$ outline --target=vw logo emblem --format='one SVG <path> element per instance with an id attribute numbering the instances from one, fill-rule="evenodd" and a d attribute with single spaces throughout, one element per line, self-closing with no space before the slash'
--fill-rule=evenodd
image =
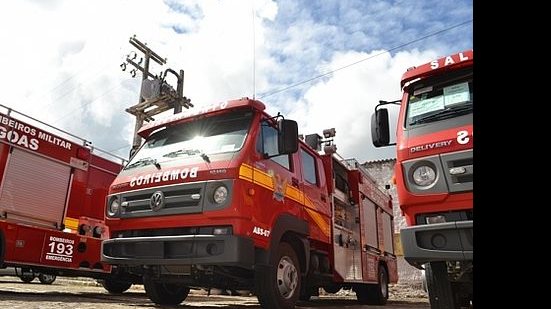
<path id="1" fill-rule="evenodd" d="M 165 203 L 165 200 L 164 195 L 162 191 L 157 191 L 153 193 L 150 200 L 150 207 L 153 211 L 157 211 L 163 208 Z"/>

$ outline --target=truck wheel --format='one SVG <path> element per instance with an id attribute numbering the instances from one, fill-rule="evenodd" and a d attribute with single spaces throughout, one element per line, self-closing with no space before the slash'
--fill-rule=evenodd
<path id="1" fill-rule="evenodd" d="M 157 304 L 162 305 L 177 305 L 184 301 L 188 295 L 190 291 L 189 287 L 173 283 L 166 283 L 148 278 L 144 276 L 144 285 L 145 291 L 150 300 Z"/>
<path id="2" fill-rule="evenodd" d="M 386 270 L 384 266 L 379 266 L 378 277 L 379 284 L 364 284 L 356 286 L 355 290 L 358 302 L 361 304 L 374 305 L 386 305 L 389 296 L 388 281 L 388 275 Z"/>
<path id="3" fill-rule="evenodd" d="M 310 301 L 311 297 L 314 296 L 318 296 L 319 292 L 318 293 L 318 288 L 314 287 L 304 287 L 304 285 L 301 289 L 299 296 L 299 300 L 302 301 L 306 301 L 304 302 Z"/>
<path id="4" fill-rule="evenodd" d="M 44 274 L 40 273 L 38 276 L 39 281 L 43 284 L 52 284 L 56 279 L 56 275 Z"/>
<path id="5" fill-rule="evenodd" d="M 455 308 L 454 302 L 454 298 L 450 281 L 448 280 L 447 267 L 446 262 L 433 262 L 425 264 L 425 273 L 431 309 L 450 309 Z"/>
<path id="6" fill-rule="evenodd" d="M 301 288 L 301 276 L 300 267 L 297 256 L 292 246 L 287 243 L 283 242 L 279 244 L 274 261 L 270 261 L 270 266 L 269 271 L 257 271 L 257 296 L 262 308 L 269 309 L 290 309 L 294 308 L 300 294 Z"/>
<path id="7" fill-rule="evenodd" d="M 21 275 L 19 276 L 20 280 L 24 282 L 24 283 L 28 283 L 32 282 L 35 278 L 35 276 L 31 274 L 31 275 L 24 274 L 26 275 Z"/>
<path id="8" fill-rule="evenodd" d="M 131 287 L 132 283 L 127 281 L 120 280 L 111 278 L 107 278 L 107 279 L 98 280 L 107 291 L 111 294 L 121 294 L 126 291 Z"/>
<path id="9" fill-rule="evenodd" d="M 336 293 L 342 289 L 342 286 L 338 284 L 334 284 L 332 285 L 323 287 L 324 291 L 331 294 L 335 294 Z"/>

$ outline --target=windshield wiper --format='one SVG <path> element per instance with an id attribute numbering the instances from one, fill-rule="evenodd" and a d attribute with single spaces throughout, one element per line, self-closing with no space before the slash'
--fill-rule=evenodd
<path id="1" fill-rule="evenodd" d="M 173 151 L 162 156 L 165 157 L 169 157 L 171 158 L 179 156 L 185 154 L 191 156 L 196 155 L 200 155 L 200 156 L 205 162 L 210 163 L 210 159 L 207 154 L 202 151 L 198 149 L 179 149 L 181 150 Z"/>
<path id="2" fill-rule="evenodd" d="M 473 107 L 472 103 L 468 104 L 454 107 L 449 107 L 433 114 L 428 115 L 424 117 L 419 118 L 414 121 L 409 123 L 409 125 L 412 125 L 424 123 L 445 119 L 457 116 L 466 114 L 472 111 Z"/>
<path id="3" fill-rule="evenodd" d="M 209 163 L 211 162 L 210 159 L 206 153 L 202 152 L 200 155 L 200 156 L 205 162 Z"/>
<path id="4" fill-rule="evenodd" d="M 156 159 L 153 159 L 149 157 L 144 158 L 140 159 L 139 160 L 130 164 L 125 167 L 125 170 L 141 166 L 146 166 L 152 164 L 154 164 L 157 169 L 161 169 L 161 167 L 159 163 L 158 163 Z"/>
<path id="5" fill-rule="evenodd" d="M 197 154 L 201 154 L 201 151 L 197 149 L 179 149 L 181 150 L 174 151 L 163 155 L 163 157 L 171 157 L 169 158 L 175 157 L 186 154 L 187 155 L 192 156 Z"/>

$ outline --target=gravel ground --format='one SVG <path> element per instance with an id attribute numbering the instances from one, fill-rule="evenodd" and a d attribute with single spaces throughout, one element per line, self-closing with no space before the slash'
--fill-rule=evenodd
<path id="1" fill-rule="evenodd" d="M 154 306 L 146 296 L 142 286 L 136 285 L 122 295 L 110 295 L 100 286 L 90 279 L 82 278 L 59 278 L 51 285 L 40 284 L 36 279 L 32 283 L 26 284 L 13 277 L 0 277 L 0 308 L 21 309 L 25 308 L 50 309 L 68 308 L 89 309 L 107 308 L 111 309 L 134 308 L 160 308 Z M 204 290 L 193 290 L 180 308 L 259 308 L 256 297 L 214 295 L 208 296 Z M 387 306 L 382 307 L 376 306 L 369 306 L 369 308 L 393 308 L 397 309 L 416 308 L 429 308 L 428 300 L 425 292 L 415 287 L 402 284 L 390 286 L 390 298 Z M 350 291 L 342 290 L 334 295 L 323 295 L 315 298 L 310 302 L 299 303 L 298 308 L 346 308 L 351 309 L 368 307 L 358 305 L 355 301 L 355 294 Z"/>

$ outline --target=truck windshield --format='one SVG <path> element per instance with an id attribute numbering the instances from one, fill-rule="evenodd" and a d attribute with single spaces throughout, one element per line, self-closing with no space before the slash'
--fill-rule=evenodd
<path id="1" fill-rule="evenodd" d="M 239 151 L 242 147 L 252 119 L 253 113 L 248 110 L 241 110 L 215 116 L 204 118 L 163 129 L 152 134 L 145 142 L 130 162 L 126 165 L 125 170 L 147 165 L 154 165 L 159 168 L 165 162 L 184 157 L 192 157 L 199 156 L 209 163 L 210 161 L 209 155 L 213 154 Z"/>
<path id="2" fill-rule="evenodd" d="M 472 75 L 466 76 L 451 81 L 439 82 L 428 85 L 426 83 L 414 86 L 409 95 L 408 100 L 408 105 L 406 122 L 406 126 L 410 126 L 437 121 L 471 113 L 473 109 L 473 96 Z"/>

